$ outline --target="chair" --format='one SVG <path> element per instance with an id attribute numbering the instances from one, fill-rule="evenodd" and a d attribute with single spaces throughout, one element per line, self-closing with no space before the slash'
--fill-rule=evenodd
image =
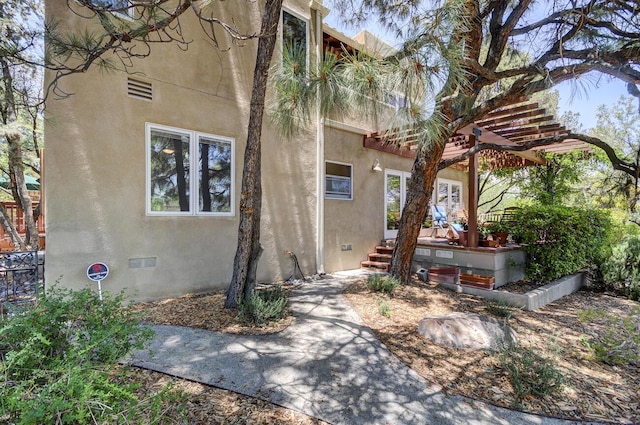
<path id="1" fill-rule="evenodd" d="M 432 238 L 435 232 L 437 238 L 437 229 L 444 229 L 445 225 L 448 225 L 446 210 L 445 206 L 437 205 L 431 205 L 432 219 L 432 225 L 431 227 L 432 231 L 431 236 Z"/>

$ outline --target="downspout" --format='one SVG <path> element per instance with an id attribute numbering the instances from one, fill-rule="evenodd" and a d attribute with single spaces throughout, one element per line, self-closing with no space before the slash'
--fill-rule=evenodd
<path id="1" fill-rule="evenodd" d="M 317 171 L 316 190 L 317 201 L 316 216 L 316 270 L 317 274 L 324 274 L 324 173 L 324 119 L 321 115 L 320 108 L 320 96 L 317 96 L 316 113 L 317 132 L 316 133 L 316 156 L 317 160 L 316 167 Z M 310 8 L 315 11 L 316 47 L 316 69 L 319 70 L 320 64 L 323 54 L 323 33 L 322 29 L 323 15 L 328 14 L 329 10 L 319 1 L 315 0 L 311 0 L 310 4 Z"/>
<path id="2" fill-rule="evenodd" d="M 324 178 L 324 120 L 321 115 L 320 108 L 320 96 L 317 96 L 316 114 L 317 132 L 317 149 L 316 153 L 317 161 L 317 177 L 316 188 L 317 200 L 316 223 L 317 232 L 316 237 L 316 270 L 318 274 L 324 274 Z M 322 56 L 322 21 L 323 17 L 320 9 L 316 9 L 316 65 L 318 70 Z"/>

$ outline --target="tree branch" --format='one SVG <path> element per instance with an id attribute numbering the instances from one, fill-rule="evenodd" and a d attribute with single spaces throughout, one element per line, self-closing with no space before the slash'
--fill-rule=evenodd
<path id="1" fill-rule="evenodd" d="M 511 35 L 517 23 L 529 7 L 532 0 L 520 0 L 510 14 L 504 24 L 501 23 L 506 7 L 509 2 L 503 2 L 505 6 L 497 6 L 493 13 L 490 24 L 491 43 L 484 67 L 494 71 L 502 59 L 507 42 Z"/>

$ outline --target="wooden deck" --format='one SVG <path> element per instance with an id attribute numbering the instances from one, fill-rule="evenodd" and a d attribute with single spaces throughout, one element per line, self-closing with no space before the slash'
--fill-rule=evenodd
<path id="1" fill-rule="evenodd" d="M 524 276 L 525 257 L 524 253 L 517 244 L 508 244 L 499 248 L 481 247 L 470 248 L 457 245 L 450 245 L 446 238 L 422 237 L 418 239 L 418 245 L 414 254 L 414 267 L 428 268 L 433 266 L 460 267 L 461 273 L 492 277 L 495 277 L 495 288 L 510 282 L 521 280 Z"/>

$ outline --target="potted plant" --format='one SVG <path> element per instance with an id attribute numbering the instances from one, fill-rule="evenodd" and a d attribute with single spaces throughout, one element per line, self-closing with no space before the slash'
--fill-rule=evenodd
<path id="1" fill-rule="evenodd" d="M 488 231 L 492 234 L 494 239 L 497 240 L 500 245 L 505 245 L 507 241 L 507 238 L 511 230 L 509 225 L 507 223 L 499 222 L 492 222 L 487 225 Z"/>

